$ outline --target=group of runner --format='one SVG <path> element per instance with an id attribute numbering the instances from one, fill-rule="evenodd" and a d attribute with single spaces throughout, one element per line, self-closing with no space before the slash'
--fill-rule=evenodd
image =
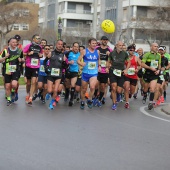
<path id="1" fill-rule="evenodd" d="M 67 102 L 70 107 L 74 105 L 75 100 L 80 103 L 80 108 L 84 109 L 86 105 L 90 108 L 94 106 L 102 107 L 105 103 L 108 88 L 111 93 L 112 105 L 112 110 L 116 110 L 119 102 L 124 98 L 125 102 L 125 108 L 130 108 L 129 99 L 133 96 L 136 100 L 139 87 L 140 87 L 143 98 L 143 103 L 145 103 L 148 95 L 149 95 L 149 100 L 148 109 L 150 110 L 166 100 L 166 89 L 169 79 L 170 58 L 166 51 L 166 46 L 160 46 L 156 43 L 151 44 L 150 51 L 144 54 L 142 48 L 136 49 L 135 43 L 126 47 L 122 41 L 117 42 L 114 49 L 109 48 L 108 43 L 108 37 L 102 36 L 99 44 L 95 38 L 88 39 L 88 47 L 80 46 L 78 42 L 74 42 L 71 47 L 67 46 L 62 40 L 57 40 L 55 48 L 53 45 L 48 45 L 46 39 L 41 39 L 39 35 L 35 34 L 32 38 L 32 42 L 24 47 L 21 46 L 19 42 L 21 37 L 17 35 L 8 41 L 8 45 L 1 54 L 0 62 L 2 63 L 2 74 L 4 78 L 4 85 L 7 102 L 7 106 L 18 100 L 18 89 L 19 85 L 18 81 L 22 73 L 24 75 L 26 84 L 26 96 L 25 100 L 29 107 L 38 96 L 44 105 L 50 98 L 49 108 L 53 109 L 59 101 L 62 94 L 64 94 L 64 101 Z"/>

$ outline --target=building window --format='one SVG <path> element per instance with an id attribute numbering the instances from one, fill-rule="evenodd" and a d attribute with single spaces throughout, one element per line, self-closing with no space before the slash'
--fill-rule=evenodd
<path id="1" fill-rule="evenodd" d="M 23 10 L 22 14 L 24 15 L 22 16 L 29 16 L 29 10 Z"/>
<path id="2" fill-rule="evenodd" d="M 19 30 L 19 24 L 14 24 L 13 29 L 14 30 Z"/>
<path id="3" fill-rule="evenodd" d="M 29 25 L 27 24 L 22 24 L 21 30 L 29 30 Z"/>

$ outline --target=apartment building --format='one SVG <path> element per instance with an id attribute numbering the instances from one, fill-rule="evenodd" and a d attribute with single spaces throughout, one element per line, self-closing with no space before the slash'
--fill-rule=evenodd
<path id="1" fill-rule="evenodd" d="M 30 33 L 33 34 L 33 32 L 37 30 L 38 28 L 38 15 L 39 5 L 34 3 L 36 2 L 33 0 L 8 0 L 9 5 L 13 6 L 17 6 L 18 3 L 21 7 L 21 9 L 22 15 L 29 16 L 27 17 L 31 16 L 29 20 L 26 22 L 19 23 L 19 20 L 14 24 L 11 32 L 6 35 L 7 39 L 15 35 L 15 34 L 19 34 L 22 38 L 23 39 L 30 39 L 31 37 Z"/>
<path id="2" fill-rule="evenodd" d="M 170 13 L 170 2 L 169 0 L 157 1 L 159 0 L 152 1 L 154 0 L 144 0 L 140 1 L 130 0 L 123 0 L 122 3 L 123 10 L 123 14 L 121 27 L 121 31 L 122 36 L 121 37 L 124 41 L 131 40 L 127 43 L 132 43 L 132 42 L 136 43 L 137 47 L 142 47 L 146 50 L 144 51 L 149 51 L 149 47 L 148 42 L 152 42 L 150 43 L 156 42 L 160 43 L 169 47 L 170 31 L 169 33 L 170 27 L 170 19 L 169 21 Z"/>

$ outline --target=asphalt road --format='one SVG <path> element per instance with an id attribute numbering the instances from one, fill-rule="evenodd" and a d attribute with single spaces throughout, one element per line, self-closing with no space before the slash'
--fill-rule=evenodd
<path id="1" fill-rule="evenodd" d="M 159 113 L 159 109 L 147 113 L 152 116 L 149 116 L 141 112 L 140 107 L 142 106 L 141 97 L 136 100 L 132 99 L 130 103 L 130 109 L 125 109 L 123 103 L 119 104 L 117 111 L 111 111 L 111 100 L 107 98 L 107 104 L 100 108 L 96 107 L 90 110 L 87 106 L 84 110 L 80 110 L 77 103 L 72 107 L 69 106 L 61 100 L 54 110 L 48 110 L 48 102 L 44 105 L 38 100 L 34 102 L 32 107 L 27 106 L 24 101 L 25 99 L 25 91 L 20 89 L 19 101 L 7 108 L 4 97 L 4 93 L 2 89 L 0 92 L 1 101 L 0 99 L 0 170 L 145 170 L 170 170 L 170 117 L 163 114 Z M 158 119 L 154 117 L 161 118 L 163 119 Z M 161 120 L 164 119 L 169 121 Z"/>

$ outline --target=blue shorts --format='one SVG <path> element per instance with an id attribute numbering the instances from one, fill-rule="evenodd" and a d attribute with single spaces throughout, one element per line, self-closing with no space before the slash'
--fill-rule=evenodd
<path id="1" fill-rule="evenodd" d="M 89 79 L 93 77 L 97 77 L 99 75 L 97 74 L 90 74 L 82 73 L 82 80 L 86 82 L 89 82 Z"/>

